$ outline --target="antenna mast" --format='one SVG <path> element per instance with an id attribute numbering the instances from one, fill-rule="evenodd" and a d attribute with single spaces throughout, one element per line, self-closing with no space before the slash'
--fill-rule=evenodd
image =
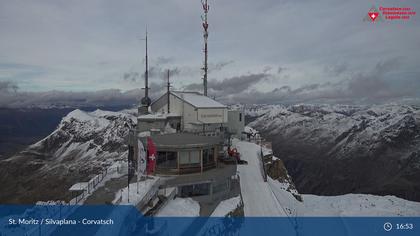
<path id="1" fill-rule="evenodd" d="M 141 104 L 146 108 L 147 108 L 145 112 L 147 113 L 148 111 L 148 107 L 149 107 L 151 103 L 151 99 L 149 97 L 148 93 L 150 88 L 148 86 L 148 43 L 147 26 L 146 28 L 145 47 L 146 48 L 145 57 L 145 88 L 144 86 L 145 91 L 145 95 L 141 100 Z"/>
<path id="2" fill-rule="evenodd" d="M 209 6 L 207 2 L 207 0 L 201 0 L 204 12 L 204 15 L 202 15 L 202 21 L 203 21 L 202 25 L 204 30 L 203 34 L 204 40 L 204 67 L 202 68 L 204 72 L 203 81 L 204 91 L 204 95 L 207 96 L 207 84 L 208 64 L 208 50 L 207 46 L 208 36 L 208 29 L 207 14 L 209 10 Z"/>
<path id="3" fill-rule="evenodd" d="M 148 82 L 148 42 L 147 27 L 146 29 L 146 33 L 145 44 L 146 48 L 145 63 L 145 97 L 148 97 L 148 89 L 149 91 Z"/>
<path id="4" fill-rule="evenodd" d="M 167 113 L 170 113 L 170 79 L 169 81 L 170 77 L 170 71 L 168 68 L 167 73 Z"/>

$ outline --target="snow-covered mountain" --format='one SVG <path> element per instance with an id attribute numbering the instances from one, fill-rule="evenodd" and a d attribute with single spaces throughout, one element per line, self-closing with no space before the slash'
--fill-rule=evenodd
<path id="1" fill-rule="evenodd" d="M 336 195 L 348 193 L 369 193 L 383 195 L 389 194 L 412 200 L 420 200 L 420 112 L 416 107 L 401 105 L 354 106 L 340 105 L 296 105 L 292 106 L 272 105 L 256 105 L 246 107 L 246 113 L 250 126 L 260 131 L 262 135 L 273 142 L 274 153 L 285 162 L 287 168 L 300 192 L 327 195 Z"/>
<path id="2" fill-rule="evenodd" d="M 134 126 L 136 122 L 133 109 L 120 112 L 113 112 L 98 110 L 91 112 L 86 112 L 79 110 L 74 110 L 64 117 L 55 131 L 40 141 L 30 146 L 18 154 L 7 159 L 0 161 L 0 174 L 2 194 L 0 196 L 0 202 L 5 203 L 9 202 L 26 203 L 31 203 L 42 200 L 70 199 L 68 188 L 75 182 L 86 181 L 102 170 L 116 161 L 125 159 L 127 153 L 126 138 L 130 127 Z"/>

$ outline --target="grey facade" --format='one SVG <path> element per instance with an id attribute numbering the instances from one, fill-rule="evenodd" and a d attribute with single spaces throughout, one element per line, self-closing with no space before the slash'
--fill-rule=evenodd
<path id="1" fill-rule="evenodd" d="M 245 123 L 245 119 L 244 114 L 242 110 L 229 110 L 228 113 L 228 125 L 227 123 L 228 131 L 232 137 L 241 138 L 242 136 L 242 132 L 244 131 Z"/>

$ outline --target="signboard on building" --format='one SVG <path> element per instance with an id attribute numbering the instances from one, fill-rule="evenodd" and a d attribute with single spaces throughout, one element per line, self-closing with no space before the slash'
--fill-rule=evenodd
<path id="1" fill-rule="evenodd" d="M 212 108 L 208 109 L 198 109 L 197 112 L 198 118 L 197 116 L 198 121 L 206 124 L 219 123 L 226 123 L 227 121 L 227 110 L 224 108 Z"/>

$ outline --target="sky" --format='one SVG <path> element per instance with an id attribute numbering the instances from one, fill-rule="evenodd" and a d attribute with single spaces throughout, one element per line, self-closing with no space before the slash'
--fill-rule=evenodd
<path id="1" fill-rule="evenodd" d="M 376 103 L 399 101 L 420 101 L 420 19 L 417 14 L 407 21 L 384 21 L 375 23 L 363 20 L 372 6 L 397 7 L 410 7 L 415 11 L 420 11 L 420 2 L 416 0 L 402 1 L 369 1 L 365 0 L 345 1 L 323 0 L 319 1 L 299 0 L 209 0 L 209 95 L 227 103 L 293 103 L 297 102 Z M 0 105 L 36 101 L 85 98 L 90 100 L 129 98 L 141 96 L 144 76 L 144 41 L 146 26 L 148 30 L 150 82 L 152 96 L 158 96 L 164 89 L 164 71 L 170 70 L 174 90 L 201 90 L 203 53 L 203 44 L 201 20 L 202 8 L 199 0 L 92 0 L 88 1 L 42 0 L 24 1 L 0 0 Z"/>

